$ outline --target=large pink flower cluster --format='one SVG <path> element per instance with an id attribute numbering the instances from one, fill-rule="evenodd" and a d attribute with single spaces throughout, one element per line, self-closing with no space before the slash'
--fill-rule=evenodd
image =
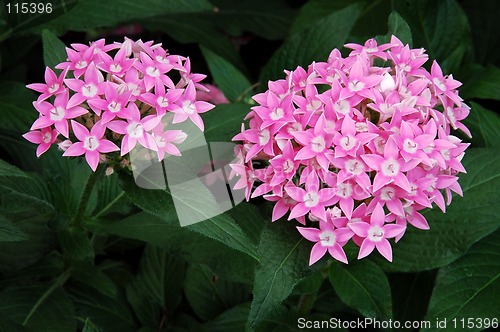
<path id="1" fill-rule="evenodd" d="M 166 130 L 164 117 L 171 116 L 169 123 L 178 123 L 189 119 L 203 132 L 204 126 L 199 113 L 203 113 L 213 108 L 211 103 L 196 100 L 196 90 L 207 90 L 200 82 L 206 75 L 192 73 L 189 58 L 169 54 L 161 45 L 151 42 L 133 41 L 126 38 L 123 43 L 106 44 L 104 38 L 88 45 L 80 44 L 71 44 L 72 48 L 67 48 L 68 60 L 55 66 L 63 71 L 58 75 L 47 66 L 45 73 L 45 83 L 27 85 L 42 95 L 32 104 L 40 114 L 31 127 L 31 131 L 23 135 L 29 141 L 39 145 L 37 149 L 37 157 L 47 151 L 52 144 L 57 144 L 64 152 L 63 156 L 79 156 L 84 155 L 90 167 L 95 171 L 99 162 L 127 165 L 126 155 L 138 144 L 157 153 L 159 160 L 163 159 L 165 154 L 180 155 L 180 150 L 175 146 L 186 138 L 186 134 L 179 130 Z"/>
<path id="2" fill-rule="evenodd" d="M 376 248 L 387 260 L 392 261 L 392 249 L 388 239 L 395 238 L 396 242 L 403 236 L 408 224 L 420 229 L 429 229 L 427 221 L 419 211 L 435 203 L 443 212 L 452 199 L 452 192 L 462 195 L 457 173 L 465 172 L 461 160 L 468 145 L 451 134 L 452 129 L 460 129 L 470 136 L 470 131 L 460 122 L 469 114 L 469 107 L 463 103 L 456 90 L 461 84 L 450 75 L 445 76 L 437 63 L 433 62 L 430 73 L 422 65 L 429 59 L 423 49 L 412 49 L 393 36 L 388 44 L 378 45 L 372 38 L 363 45 L 353 44 L 344 45 L 353 51 L 344 59 L 338 49 L 331 51 L 327 62 L 314 62 L 305 69 L 301 67 L 286 73 L 286 78 L 268 83 L 269 90 L 253 97 L 257 104 L 248 115 L 249 129 L 244 129 L 233 139 L 244 143 L 237 148 L 238 162 L 232 165 L 234 175 L 240 176 L 235 188 L 246 188 L 246 198 L 261 196 L 275 203 L 272 218 L 273 222 L 289 212 L 288 220 L 295 219 L 306 227 L 296 227 L 302 236 L 315 243 L 311 251 L 310 264 L 315 264 L 327 251 L 334 259 L 348 263 L 343 247 L 350 239 L 359 247 L 358 260 L 368 255 Z"/>

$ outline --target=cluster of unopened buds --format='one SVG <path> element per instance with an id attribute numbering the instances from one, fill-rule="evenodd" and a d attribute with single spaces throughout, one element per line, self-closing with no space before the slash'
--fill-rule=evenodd
<path id="1" fill-rule="evenodd" d="M 400 240 L 409 224 L 420 229 L 430 229 L 427 221 L 419 211 L 435 203 L 444 213 L 447 204 L 451 204 L 452 192 L 462 194 L 456 173 L 465 172 L 461 160 L 468 145 L 452 134 L 452 130 L 460 129 L 470 137 L 470 132 L 461 122 L 469 113 L 469 107 L 463 103 L 456 90 L 461 84 L 450 75 L 444 76 L 438 63 L 433 61 L 430 72 L 421 66 L 429 59 L 423 49 L 412 49 L 393 36 L 388 44 L 378 45 L 372 38 L 363 45 L 353 44 L 344 45 L 353 51 L 344 59 L 338 49 L 334 49 L 326 62 L 314 62 L 305 69 L 301 67 L 286 72 L 286 78 L 268 83 L 269 90 L 252 98 L 258 103 L 247 116 L 249 129 L 244 129 L 233 139 L 244 143 L 237 147 L 238 162 L 232 164 L 233 174 L 240 177 L 234 189 L 246 189 L 246 199 L 260 196 L 275 203 L 272 215 L 273 222 L 282 217 L 289 211 L 288 220 L 295 219 L 305 227 L 296 227 L 304 238 L 315 243 L 311 250 L 310 265 L 318 261 L 327 251 L 334 259 L 348 263 L 343 247 L 351 239 L 359 248 L 358 260 L 365 257 L 375 249 L 388 260 L 392 262 L 392 248 L 388 239 Z"/>
<path id="2" fill-rule="evenodd" d="M 84 156 L 90 167 L 95 171 L 99 163 L 107 163 L 112 167 L 117 165 L 130 166 L 127 155 L 134 147 L 139 145 L 157 154 L 158 160 L 162 160 L 166 154 L 181 155 L 177 145 L 186 139 L 187 134 L 180 130 L 169 130 L 166 123 L 176 124 L 190 119 L 202 132 L 205 126 L 199 114 L 211 110 L 214 106 L 208 102 L 197 100 L 197 91 L 208 90 L 200 83 L 206 76 L 192 72 L 189 58 L 169 54 L 161 45 L 151 42 L 133 41 L 126 38 L 123 43 L 106 44 L 103 38 L 88 45 L 80 44 L 71 44 L 72 48 L 67 48 L 68 60 L 55 66 L 62 72 L 58 75 L 47 66 L 45 73 L 45 83 L 27 85 L 29 88 L 42 94 L 33 104 L 40 114 L 31 127 L 31 131 L 23 135 L 28 141 L 38 144 L 37 157 L 47 151 L 52 144 L 58 144 L 59 148 L 64 151 L 63 156 Z"/>

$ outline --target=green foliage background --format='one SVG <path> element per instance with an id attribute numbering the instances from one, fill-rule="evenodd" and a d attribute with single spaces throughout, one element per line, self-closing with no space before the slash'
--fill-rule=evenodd
<path id="1" fill-rule="evenodd" d="M 0 163 L 0 331 L 260 331 L 297 331 L 297 319 L 328 320 L 333 317 L 346 321 L 366 317 L 404 321 L 430 320 L 436 328 L 435 319 L 500 318 L 500 239 L 498 209 L 500 202 L 500 102 L 500 24 L 500 2 L 493 0 L 357 0 L 249 0 L 241 1 L 219 0 L 42 0 L 53 5 L 53 13 L 33 14 L 12 13 L 16 1 L 0 1 L 0 148 L 4 156 Z M 394 34 L 414 47 L 422 47 L 443 66 L 443 70 L 464 83 L 459 91 L 472 110 L 466 122 L 474 137 L 463 161 L 468 173 L 461 176 L 464 198 L 456 197 L 445 215 L 435 209 L 424 212 L 432 228 L 427 232 L 411 229 L 394 248 L 394 263 L 390 264 L 375 255 L 358 262 L 351 253 L 349 266 L 324 259 L 311 268 L 307 264 L 311 244 L 301 238 L 288 221 L 270 222 L 270 204 L 260 200 L 245 203 L 224 214 L 192 226 L 180 228 L 169 191 L 140 190 L 127 175 L 114 175 L 98 182 L 87 203 L 81 198 L 92 172 L 78 160 L 63 159 L 54 148 L 37 160 L 34 146 L 21 138 L 37 115 L 30 103 L 37 97 L 24 85 L 42 81 L 44 65 L 52 66 L 66 59 L 64 45 L 105 37 L 110 41 L 124 38 L 118 27 L 125 27 L 131 38 L 160 41 L 174 54 L 190 55 L 195 71 L 207 72 L 231 102 L 204 115 L 208 141 L 230 141 L 251 106 L 251 94 L 266 89 L 268 80 L 283 77 L 283 70 L 325 59 L 333 47 L 341 48 L 345 42 L 361 42 L 376 35 L 381 43 Z M 481 330 L 484 326 L 476 324 L 470 330 Z"/>

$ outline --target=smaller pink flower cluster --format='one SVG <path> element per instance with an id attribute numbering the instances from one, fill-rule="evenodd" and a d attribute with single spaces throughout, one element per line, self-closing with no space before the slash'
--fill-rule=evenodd
<path id="1" fill-rule="evenodd" d="M 128 165 L 126 155 L 138 144 L 157 153 L 159 160 L 163 159 L 165 154 L 180 155 L 180 150 L 175 146 L 186 139 L 186 134 L 180 130 L 165 130 L 165 123 L 179 123 L 189 119 L 201 130 L 205 128 L 199 113 L 203 113 L 213 108 L 213 104 L 197 100 L 196 90 L 208 90 L 200 83 L 206 76 L 192 72 L 189 58 L 170 54 L 160 45 L 152 42 L 132 41 L 126 37 L 123 43 L 106 44 L 104 39 L 93 42 L 89 45 L 73 44 L 67 50 L 68 60 L 55 66 L 63 71 L 58 75 L 47 66 L 45 73 L 45 83 L 27 85 L 29 89 L 42 93 L 33 105 L 40 114 L 31 127 L 31 131 L 23 135 L 27 140 L 38 145 L 37 157 L 47 151 L 51 145 L 57 143 L 64 152 L 63 156 L 79 156 L 84 155 L 90 167 L 95 171 L 99 162 Z"/>
<path id="2" fill-rule="evenodd" d="M 392 249 L 388 239 L 395 238 L 397 242 L 403 235 L 408 224 L 420 229 L 429 229 L 428 223 L 419 211 L 435 203 L 443 212 L 452 199 L 451 191 L 462 195 L 457 173 L 465 172 L 461 160 L 468 145 L 450 133 L 452 129 L 460 129 L 470 136 L 470 132 L 461 122 L 469 113 L 469 107 L 463 103 L 456 90 L 461 84 L 450 75 L 445 77 L 437 63 L 433 62 L 430 73 L 422 66 L 428 58 L 423 49 L 412 49 L 393 36 L 388 44 L 378 45 L 374 39 L 368 40 L 364 45 L 346 44 L 353 51 L 344 59 L 338 49 L 334 49 L 326 62 L 313 62 L 306 70 L 301 67 L 286 73 L 286 78 L 268 83 L 269 90 L 253 97 L 257 104 L 248 115 L 249 129 L 244 129 L 233 139 L 244 143 L 237 148 L 238 162 L 232 165 L 233 175 L 241 176 L 234 189 L 246 188 L 246 198 L 261 196 L 275 203 L 272 218 L 273 222 L 289 212 L 288 220 L 295 219 L 307 227 L 297 227 L 298 231 L 308 240 L 316 243 L 311 250 L 310 264 L 314 264 L 327 252 L 340 262 L 348 263 L 343 247 L 350 239 L 360 247 L 358 260 L 368 255 L 376 248 L 387 260 L 392 261 Z"/>

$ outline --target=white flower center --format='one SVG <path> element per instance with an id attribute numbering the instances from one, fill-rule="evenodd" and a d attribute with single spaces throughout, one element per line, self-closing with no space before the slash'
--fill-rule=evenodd
<path id="1" fill-rule="evenodd" d="M 159 106 L 164 108 L 168 106 L 169 104 L 169 103 L 168 99 L 163 96 L 159 96 L 161 97 L 158 97 L 156 101 Z"/>
<path id="2" fill-rule="evenodd" d="M 86 68 L 88 64 L 87 62 L 83 60 L 79 60 L 75 65 L 76 70 L 77 69 L 81 69 Z"/>
<path id="3" fill-rule="evenodd" d="M 129 136 L 133 138 L 138 138 L 142 136 L 144 131 L 143 126 L 139 123 L 133 122 L 128 125 L 126 129 Z"/>
<path id="4" fill-rule="evenodd" d="M 319 238 L 322 246 L 325 247 L 331 247 L 335 244 L 336 240 L 336 238 L 335 234 L 331 231 L 329 231 L 327 230 L 320 233 Z"/>
<path id="5" fill-rule="evenodd" d="M 275 121 L 280 119 L 283 118 L 284 114 L 284 110 L 281 108 L 275 108 L 270 114 L 270 118 Z"/>
<path id="6" fill-rule="evenodd" d="M 347 198 L 352 196 L 353 190 L 352 185 L 348 183 L 342 183 L 337 185 L 337 196 L 344 198 Z"/>
<path id="7" fill-rule="evenodd" d="M 340 140 L 340 145 L 341 145 L 343 149 L 347 151 L 353 149 L 351 148 L 355 147 L 357 141 L 356 138 L 349 135 L 345 136 Z"/>
<path id="8" fill-rule="evenodd" d="M 446 90 L 446 86 L 444 81 L 439 79 L 440 78 L 435 78 L 434 77 L 433 82 L 441 91 L 445 91 Z"/>
<path id="9" fill-rule="evenodd" d="M 53 93 L 57 91 L 59 89 L 60 85 L 58 83 L 54 83 L 48 88 L 48 92 L 51 93 Z"/>
<path id="10" fill-rule="evenodd" d="M 89 136 L 85 138 L 83 144 L 84 142 L 84 148 L 89 151 L 93 151 L 97 149 L 99 145 L 99 140 L 94 136 Z"/>
<path id="11" fill-rule="evenodd" d="M 130 91 L 132 91 L 132 93 L 134 96 L 138 96 L 140 93 L 140 89 L 138 85 L 134 83 L 127 83 L 127 89 Z"/>
<path id="12" fill-rule="evenodd" d="M 355 92 L 363 90 L 365 85 L 364 83 L 356 80 L 349 82 L 348 87 L 350 91 Z"/>
<path id="13" fill-rule="evenodd" d="M 109 103 L 108 107 L 107 107 L 109 111 L 113 112 L 111 113 L 115 113 L 121 110 L 121 104 L 116 101 L 112 101 L 114 102 Z"/>
<path id="14" fill-rule="evenodd" d="M 87 84 L 82 87 L 82 91 L 81 91 L 84 96 L 88 98 L 94 97 L 97 93 L 97 88 L 95 85 L 91 84 Z"/>
<path id="15" fill-rule="evenodd" d="M 332 207 L 334 208 L 329 208 L 325 211 L 332 217 L 330 218 L 340 218 L 341 216 L 342 211 L 336 206 Z"/>
<path id="16" fill-rule="evenodd" d="M 407 138 L 404 142 L 403 145 L 403 149 L 408 153 L 413 154 L 417 152 L 418 146 L 416 142 L 412 140 Z"/>
<path id="17" fill-rule="evenodd" d="M 319 109 L 322 105 L 322 102 L 320 100 L 314 99 L 306 106 L 306 109 L 309 111 L 315 111 Z"/>
<path id="18" fill-rule="evenodd" d="M 389 201 L 393 200 L 396 194 L 395 189 L 390 187 L 383 187 L 381 191 L 381 196 L 380 194 L 381 199 L 385 201 Z"/>
<path id="19" fill-rule="evenodd" d="M 116 73 L 120 72 L 122 69 L 121 65 L 119 64 L 112 64 L 110 67 L 110 71 Z"/>
<path id="20" fill-rule="evenodd" d="M 339 113 L 344 115 L 349 113 L 350 109 L 350 105 L 348 101 L 346 100 L 341 100 L 333 105 L 334 110 Z"/>
<path id="21" fill-rule="evenodd" d="M 160 76 L 160 72 L 158 68 L 150 66 L 146 68 L 146 74 L 149 76 L 154 77 L 158 77 Z"/>
<path id="22" fill-rule="evenodd" d="M 444 160 L 449 161 L 451 158 L 450 154 L 450 150 L 448 149 L 443 149 L 445 150 L 441 150 L 440 152 Z"/>
<path id="23" fill-rule="evenodd" d="M 324 138 L 321 136 L 317 136 L 311 140 L 311 147 L 313 151 L 318 153 L 323 151 L 325 148 L 326 144 Z"/>
<path id="24" fill-rule="evenodd" d="M 396 160 L 395 160 L 391 158 L 383 162 L 381 166 L 382 172 L 385 176 L 392 177 L 398 175 L 400 167 Z"/>
<path id="25" fill-rule="evenodd" d="M 65 115 L 65 109 L 61 107 L 54 107 L 50 112 L 50 116 L 51 120 L 55 121 L 59 121 L 63 119 Z"/>
<path id="26" fill-rule="evenodd" d="M 166 143 L 164 139 L 161 135 L 155 135 L 154 137 L 156 144 L 159 147 L 157 148 L 161 148 L 165 147 Z"/>
<path id="27" fill-rule="evenodd" d="M 316 206 L 319 202 L 319 196 L 317 192 L 309 192 L 305 194 L 303 198 L 304 204 L 306 207 L 310 208 Z"/>
<path id="28" fill-rule="evenodd" d="M 373 242 L 380 242 L 384 237 L 384 232 L 382 228 L 378 226 L 372 226 L 368 231 L 368 239 L 372 241 Z"/>
<path id="29" fill-rule="evenodd" d="M 196 110 L 195 106 L 191 101 L 187 100 L 183 102 L 183 108 L 184 112 L 188 114 L 189 115 L 193 114 Z"/>
<path id="30" fill-rule="evenodd" d="M 269 130 L 265 129 L 261 131 L 259 135 L 259 144 L 262 146 L 266 145 L 269 142 L 270 138 L 270 134 Z"/>
<path id="31" fill-rule="evenodd" d="M 386 142 L 386 140 L 381 137 L 376 137 L 374 140 L 375 147 L 378 153 L 383 154 Z"/>
<path id="32" fill-rule="evenodd" d="M 295 167 L 294 166 L 294 162 L 292 160 L 288 159 L 283 163 L 283 172 L 285 173 L 289 173 L 293 172 Z"/>
<path id="33" fill-rule="evenodd" d="M 358 175 L 362 173 L 364 170 L 364 166 L 360 161 L 355 159 L 350 159 L 352 160 L 348 160 L 345 164 L 345 168 L 347 171 L 348 172 L 354 175 Z"/>
<path id="34" fill-rule="evenodd" d="M 42 141 L 45 143 L 50 143 L 52 139 L 52 134 L 49 130 L 48 132 L 45 132 L 42 136 Z"/>
<path id="35" fill-rule="evenodd" d="M 170 62 L 170 60 L 163 56 L 159 55 L 154 58 L 159 62 L 163 64 L 169 64 Z"/>

